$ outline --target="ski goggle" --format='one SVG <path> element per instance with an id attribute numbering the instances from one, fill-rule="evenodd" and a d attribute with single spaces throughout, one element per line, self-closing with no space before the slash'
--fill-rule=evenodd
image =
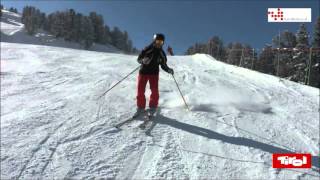
<path id="1" fill-rule="evenodd" d="M 162 40 L 155 40 L 155 43 L 159 45 L 163 45 L 164 43 L 164 41 Z"/>

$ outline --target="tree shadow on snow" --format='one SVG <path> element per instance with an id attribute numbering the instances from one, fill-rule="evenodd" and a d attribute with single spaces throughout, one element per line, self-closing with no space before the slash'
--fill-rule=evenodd
<path id="1" fill-rule="evenodd" d="M 237 145 L 250 147 L 264 151 L 272 154 L 275 153 L 297 153 L 279 147 L 254 140 L 243 137 L 237 137 L 227 136 L 208 129 L 192 125 L 177 121 L 177 120 L 166 117 L 160 114 L 159 113 L 156 119 L 155 117 L 154 124 L 160 123 L 158 124 L 161 124 L 168 125 L 174 128 L 178 129 L 197 135 L 205 137 L 210 139 L 214 139 L 222 141 L 222 142 Z M 312 156 L 312 166 L 318 168 L 319 168 L 319 156 Z M 319 172 L 319 170 L 313 169 L 314 170 L 318 172 Z"/>

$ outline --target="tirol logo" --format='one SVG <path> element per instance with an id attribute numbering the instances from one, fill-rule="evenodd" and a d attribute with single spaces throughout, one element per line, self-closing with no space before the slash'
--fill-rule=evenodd
<path id="1" fill-rule="evenodd" d="M 273 154 L 272 157 L 272 167 L 275 168 L 311 168 L 311 154 Z"/>
<path id="2" fill-rule="evenodd" d="M 268 15 L 268 22 L 311 22 L 311 8 L 268 8 L 267 17 Z"/>

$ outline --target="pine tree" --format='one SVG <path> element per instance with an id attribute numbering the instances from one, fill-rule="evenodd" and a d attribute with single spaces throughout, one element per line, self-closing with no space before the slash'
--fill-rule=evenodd
<path id="1" fill-rule="evenodd" d="M 193 46 L 190 47 L 186 50 L 185 55 L 192 55 L 193 53 Z"/>
<path id="2" fill-rule="evenodd" d="M 70 41 L 75 41 L 75 38 L 76 30 L 74 26 L 75 26 L 74 20 L 75 22 L 75 15 L 76 15 L 74 10 L 72 9 L 67 10 L 69 11 L 64 12 L 64 17 L 65 15 L 64 22 L 65 20 L 64 25 L 64 31 L 63 35 L 65 40 Z"/>
<path id="3" fill-rule="evenodd" d="M 112 40 L 111 38 L 111 34 L 109 26 L 105 25 L 104 28 L 103 34 L 104 32 L 104 34 L 102 43 L 105 44 L 111 44 Z"/>
<path id="4" fill-rule="evenodd" d="M 132 52 L 132 54 L 139 54 L 140 52 L 137 48 L 133 47 Z"/>
<path id="5" fill-rule="evenodd" d="M 224 49 L 223 42 L 218 36 L 215 36 L 209 40 L 207 46 L 207 50 L 208 50 L 207 54 L 209 54 L 215 58 L 215 59 L 219 60 L 223 60 L 223 58 L 225 55 Z"/>
<path id="6" fill-rule="evenodd" d="M 85 49 L 89 49 L 92 45 L 94 41 L 94 30 L 93 25 L 90 18 L 85 16 L 83 16 L 81 20 L 81 35 L 82 39 L 81 43 L 83 44 Z"/>
<path id="7" fill-rule="evenodd" d="M 273 46 L 268 45 L 263 48 L 261 54 L 260 52 L 259 58 L 257 62 L 257 64 L 255 69 L 260 72 L 274 75 L 275 73 L 276 68 L 274 67 L 275 63 L 274 63 L 276 55 L 272 47 Z"/>
<path id="8" fill-rule="evenodd" d="M 89 16 L 84 16 L 80 13 L 76 13 L 73 9 L 69 9 L 69 10 L 62 12 L 57 11 L 57 12 L 52 13 L 45 19 L 44 28 L 57 37 L 57 38 L 62 37 L 67 41 L 71 41 L 80 42 L 87 49 L 91 46 L 93 42 L 104 44 L 112 44 L 118 48 L 128 52 L 132 51 L 132 42 L 129 38 L 128 33 L 122 33 L 119 28 L 115 28 L 111 33 L 108 26 L 103 24 L 103 19 L 101 15 L 97 15 L 95 12 L 91 12 Z M 92 32 L 91 30 L 92 28 L 94 33 L 84 34 L 84 32 Z M 90 23 L 90 28 L 86 26 Z"/>
<path id="9" fill-rule="evenodd" d="M 243 55 L 242 53 L 243 47 L 241 43 L 235 42 L 237 43 L 232 43 L 232 47 L 228 51 L 227 63 L 234 65 L 237 65 L 237 67 L 240 63 L 240 61 Z"/>
<path id="10" fill-rule="evenodd" d="M 132 53 L 133 51 L 133 44 L 132 40 L 129 39 L 127 42 L 127 53 Z"/>
<path id="11" fill-rule="evenodd" d="M 89 16 L 91 20 L 93 26 L 94 32 L 94 42 L 101 43 L 103 43 L 104 39 L 104 21 L 102 16 L 97 14 L 96 12 L 90 12 L 90 15 Z"/>
<path id="12" fill-rule="evenodd" d="M 9 11 L 14 13 L 18 13 L 18 10 L 15 8 L 11 7 L 10 6 Z"/>
<path id="13" fill-rule="evenodd" d="M 191 55 L 197 53 L 201 53 L 208 54 L 212 56 L 218 60 L 223 61 L 226 59 L 226 51 L 224 45 L 223 47 L 223 42 L 218 36 L 214 36 L 206 43 L 196 43 L 192 46 L 189 47 L 185 53 L 187 55 Z"/>
<path id="14" fill-rule="evenodd" d="M 301 24 L 299 29 L 296 35 L 297 44 L 296 47 L 300 49 L 307 48 L 308 48 L 309 44 L 308 39 L 308 34 L 307 30 L 305 26 L 305 24 Z"/>
<path id="15" fill-rule="evenodd" d="M 80 13 L 75 13 L 74 15 L 72 11 L 71 13 L 73 18 L 72 22 L 71 20 L 70 23 L 73 24 L 69 26 L 73 28 L 72 29 L 70 35 L 71 40 L 76 42 L 80 42 L 81 40 L 81 23 L 83 15 Z"/>
<path id="16" fill-rule="evenodd" d="M 54 16 L 53 18 L 53 14 L 49 14 L 45 20 L 44 29 L 45 30 L 49 32 L 51 32 L 51 28 Z"/>
<path id="17" fill-rule="evenodd" d="M 39 24 L 40 22 L 39 27 L 44 29 L 44 28 L 46 21 L 46 14 L 44 13 L 40 13 L 39 20 L 40 18 L 39 22 Z"/>
<path id="18" fill-rule="evenodd" d="M 58 12 L 56 12 L 52 14 L 52 18 L 50 24 L 50 32 L 57 38 L 63 37 L 64 35 L 64 16 L 62 12 L 56 11 Z"/>
<path id="19" fill-rule="evenodd" d="M 309 58 L 309 50 L 308 33 L 306 28 L 304 24 L 301 24 L 299 29 L 296 35 L 297 42 L 296 47 L 292 61 L 290 61 L 290 67 L 294 67 L 289 71 L 289 79 L 296 82 L 305 83 L 306 78 L 307 66 L 307 62 Z"/>
<path id="20" fill-rule="evenodd" d="M 277 76 L 281 77 L 285 77 L 290 79 L 289 75 L 292 74 L 289 72 L 293 70 L 293 65 L 292 61 L 293 57 L 292 49 L 295 48 L 297 43 L 295 34 L 286 30 L 287 31 L 283 31 L 280 35 L 281 36 L 277 35 L 273 38 L 273 45 L 275 49 L 277 49 L 276 55 L 276 59 L 274 62 L 275 71 Z"/>
<path id="21" fill-rule="evenodd" d="M 14 8 L 12 7 L 10 7 L 9 10 L 10 12 L 14 12 Z"/>
<path id="22" fill-rule="evenodd" d="M 40 10 L 35 8 L 35 11 L 33 15 L 35 19 L 35 23 L 36 29 L 39 29 L 42 25 L 41 14 Z"/>
<path id="23" fill-rule="evenodd" d="M 114 27 L 113 31 L 111 33 L 112 41 L 112 45 L 113 45 L 118 48 L 120 49 L 124 49 L 123 46 L 124 48 L 124 43 L 123 43 L 124 41 L 123 34 L 118 27 Z"/>
<path id="24" fill-rule="evenodd" d="M 313 38 L 312 43 L 312 56 L 310 66 L 310 68 L 308 72 L 308 78 L 309 76 L 307 83 L 312 86 L 320 88 L 320 47 L 320 17 L 318 17 L 316 22 L 315 22 Z"/>
<path id="25" fill-rule="evenodd" d="M 286 30 L 282 32 L 281 31 L 280 38 L 279 40 L 279 35 L 276 35 L 272 40 L 274 47 L 276 48 L 280 47 L 281 48 L 293 48 L 295 47 L 297 43 L 296 41 L 296 37 L 294 33 L 290 32 L 287 30 Z"/>
<path id="26" fill-rule="evenodd" d="M 122 42 L 123 46 L 123 50 L 128 53 L 130 53 L 132 50 L 132 42 L 129 38 L 128 32 L 126 31 L 124 31 L 123 36 Z"/>
<path id="27" fill-rule="evenodd" d="M 37 9 L 33 7 L 29 6 L 27 6 L 23 8 L 22 18 L 22 22 L 25 26 L 25 28 L 27 31 L 27 33 L 31 35 L 35 33 L 35 32 L 38 28 L 37 15 Z"/>
<path id="28" fill-rule="evenodd" d="M 253 69 L 255 59 L 256 55 L 256 51 L 255 53 L 253 49 L 249 44 L 247 44 L 243 46 L 243 49 L 241 63 L 240 62 L 241 66 L 242 67 L 250 69 Z"/>

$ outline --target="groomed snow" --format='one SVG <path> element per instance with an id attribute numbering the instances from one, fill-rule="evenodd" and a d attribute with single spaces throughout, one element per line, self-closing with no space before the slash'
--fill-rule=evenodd
<path id="1" fill-rule="evenodd" d="M 97 99 L 102 93 L 138 66 L 135 56 L 70 49 L 36 45 L 30 45 L 1 42 L 1 178 L 37 179 L 89 178 L 148 179 L 153 178 L 206 179 L 319 179 L 319 89 L 310 87 L 256 72 L 222 63 L 206 55 L 168 57 L 168 65 L 175 69 L 175 76 L 192 111 L 186 111 L 182 100 L 171 76 L 162 70 L 160 74 L 160 111 L 158 116 L 147 135 L 137 127 L 140 121 L 136 121 L 126 126 L 120 131 L 111 126 L 129 117 L 135 110 L 136 72 L 102 98 Z M 286 169 L 276 170 L 271 167 L 271 154 L 282 152 L 304 152 L 313 154 L 313 169 Z"/>

